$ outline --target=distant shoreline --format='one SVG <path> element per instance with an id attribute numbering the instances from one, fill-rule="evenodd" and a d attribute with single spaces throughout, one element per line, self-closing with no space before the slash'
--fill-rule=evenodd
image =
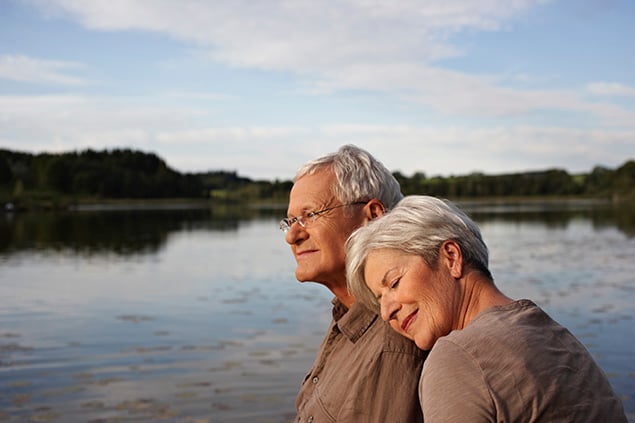
<path id="1" fill-rule="evenodd" d="M 102 208 L 110 209 L 189 208 L 214 207 L 218 205 L 277 209 L 284 208 L 293 184 L 291 180 L 259 181 L 239 176 L 236 172 L 214 171 L 193 174 L 177 172 L 169 167 L 165 161 L 155 154 L 125 149 L 98 151 L 91 150 L 53 154 L 29 154 L 0 149 L 0 206 L 9 212 L 29 210 L 72 210 Z M 616 169 L 596 167 L 587 173 L 575 174 L 556 168 L 539 171 L 494 175 L 479 173 L 446 177 L 428 176 L 420 171 L 408 177 L 399 172 L 392 173 L 405 195 L 425 194 L 441 198 L 448 198 L 458 202 L 503 201 L 560 201 L 564 199 L 597 199 L 617 203 L 635 203 L 635 160 L 629 160 Z"/>
<path id="2" fill-rule="evenodd" d="M 219 201 L 212 199 L 187 199 L 179 198 L 147 199 L 88 199 L 62 200 L 54 204 L 49 201 L 43 202 L 35 202 L 15 208 L 5 205 L 5 212 L 56 211 L 69 211 L 74 212 L 97 211 L 191 210 L 215 208 L 269 210 L 287 210 L 287 201 L 259 201 L 231 202 Z M 504 196 L 496 197 L 488 196 L 486 197 L 469 197 L 447 198 L 449 200 L 469 209 L 476 210 L 493 206 L 536 205 L 536 206 L 565 205 L 573 207 L 581 207 L 608 206 L 616 203 L 611 198 L 603 197 L 577 196 Z"/>

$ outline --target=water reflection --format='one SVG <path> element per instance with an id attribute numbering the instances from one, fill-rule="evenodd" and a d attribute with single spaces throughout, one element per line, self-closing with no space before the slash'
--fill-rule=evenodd
<path id="1" fill-rule="evenodd" d="M 121 255 L 154 253 L 163 248 L 170 233 L 201 230 L 212 231 L 236 231 L 241 221 L 282 214 L 279 210 L 238 207 L 145 209 L 141 208 L 132 209 L 128 208 L 122 209 L 100 207 L 96 209 L 86 208 L 75 212 L 45 213 L 7 213 L 0 221 L 0 253 L 9 253 L 23 250 L 62 249 L 84 254 L 110 252 Z"/>
<path id="2" fill-rule="evenodd" d="M 163 248 L 170 234 L 185 231 L 236 231 L 241 221 L 271 217 L 276 219 L 284 214 L 283 208 L 260 209 L 247 207 L 183 208 L 168 207 L 163 209 L 98 207 L 94 209 L 86 208 L 75 212 L 55 213 L 31 213 L 5 214 L 4 219 L 0 219 L 0 254 L 24 250 L 63 249 L 84 254 L 107 252 L 123 255 L 132 254 L 153 254 Z M 629 206 L 614 207 L 609 204 L 593 202 L 501 202 L 495 203 L 465 202 L 459 204 L 478 222 L 500 221 L 507 222 L 537 222 L 552 228 L 566 228 L 571 222 L 582 218 L 590 220 L 595 228 L 616 227 L 629 237 L 635 237 L 635 213 Z"/>
<path id="3" fill-rule="evenodd" d="M 459 205 L 472 217 L 479 222 L 499 221 L 504 222 L 535 222 L 553 228 L 565 228 L 573 221 L 582 219 L 589 220 L 595 228 L 600 229 L 608 227 L 616 227 L 628 237 L 635 237 L 635 211 L 629 204 L 613 204 L 602 201 L 592 200 L 580 200 L 576 201 L 554 201 L 542 202 L 538 201 L 500 202 L 460 202 Z"/>

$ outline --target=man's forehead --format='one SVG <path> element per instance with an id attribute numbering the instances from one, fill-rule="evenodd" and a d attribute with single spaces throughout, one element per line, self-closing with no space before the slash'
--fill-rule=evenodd
<path id="1" fill-rule="evenodd" d="M 326 203 L 332 200 L 334 196 L 333 191 L 333 176 L 331 172 L 326 172 L 322 171 L 311 175 L 306 175 L 296 181 L 291 190 L 290 195 L 290 201 L 289 206 L 304 206 L 300 204 L 295 203 L 309 203 L 313 204 Z"/>
<path id="2" fill-rule="evenodd" d="M 334 202 L 332 194 L 327 191 L 317 191 L 312 193 L 301 194 L 296 196 L 291 195 L 288 207 L 288 211 L 290 215 L 292 214 L 296 215 L 311 211 L 327 207 Z"/>

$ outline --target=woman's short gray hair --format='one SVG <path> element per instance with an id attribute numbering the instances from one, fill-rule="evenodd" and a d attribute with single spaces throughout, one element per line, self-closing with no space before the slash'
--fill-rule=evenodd
<path id="1" fill-rule="evenodd" d="M 340 147 L 338 151 L 308 162 L 298 169 L 294 178 L 294 182 L 303 176 L 312 174 L 325 168 L 333 169 L 337 182 L 333 189 L 335 197 L 344 204 L 376 198 L 380 200 L 387 209 L 394 207 L 403 197 L 399 183 L 388 169 L 368 152 L 351 144 Z"/>
<path id="2" fill-rule="evenodd" d="M 347 241 L 346 246 L 347 265 L 346 266 L 349 292 L 365 305 L 376 310 L 380 307 L 375 297 L 366 285 L 364 276 L 366 260 L 371 251 L 381 249 L 390 249 L 409 254 L 421 256 L 427 265 L 434 269 L 437 265 L 441 244 L 447 240 L 453 240 L 460 246 L 464 263 L 469 268 L 479 270 L 488 278 L 492 278 L 488 265 L 488 250 L 483 240 L 478 226 L 462 211 L 454 204 L 434 197 L 413 195 L 406 197 L 397 204 L 395 208 L 383 216 L 356 230 Z"/>

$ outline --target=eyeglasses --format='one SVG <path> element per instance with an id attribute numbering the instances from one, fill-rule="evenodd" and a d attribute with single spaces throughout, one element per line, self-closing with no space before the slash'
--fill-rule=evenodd
<path id="1" fill-rule="evenodd" d="M 358 201 L 351 203 L 343 204 L 323 209 L 323 210 L 309 212 L 304 215 L 299 216 L 291 218 L 285 218 L 280 221 L 280 228 L 284 233 L 288 232 L 293 224 L 297 222 L 302 228 L 306 228 L 307 223 L 313 222 L 322 214 L 335 209 L 339 208 L 353 205 L 366 204 L 368 201 Z"/>

